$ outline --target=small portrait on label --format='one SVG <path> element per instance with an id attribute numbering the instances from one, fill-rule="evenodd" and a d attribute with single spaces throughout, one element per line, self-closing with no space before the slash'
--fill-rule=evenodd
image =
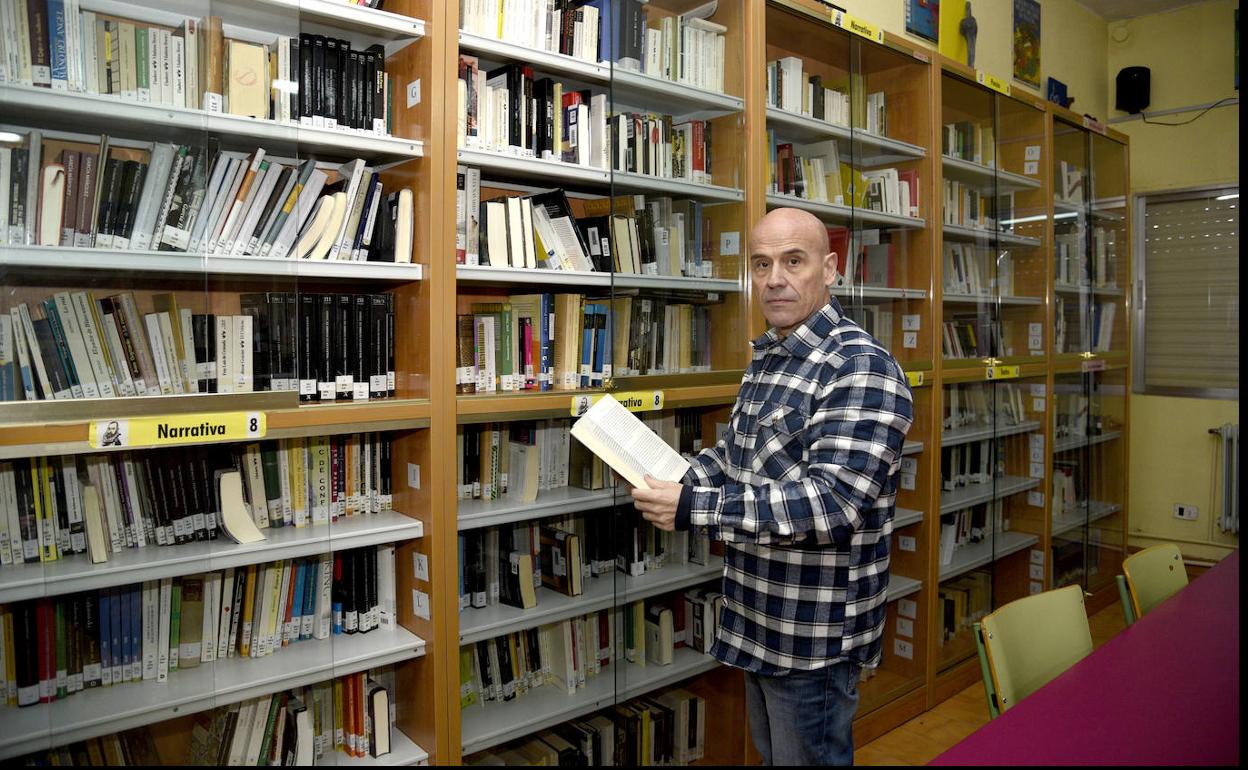
<path id="1" fill-rule="evenodd" d="M 124 445 L 126 440 L 123 430 L 118 421 L 114 420 L 110 420 L 100 428 L 101 432 L 99 442 L 99 447 L 108 447 L 112 446 L 119 447 Z"/>

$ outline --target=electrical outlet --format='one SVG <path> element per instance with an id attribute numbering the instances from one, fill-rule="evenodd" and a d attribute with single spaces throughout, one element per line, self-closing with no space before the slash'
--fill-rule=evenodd
<path id="1" fill-rule="evenodd" d="M 1193 505 L 1176 503 L 1174 506 L 1174 514 L 1176 518 L 1191 521 L 1196 520 L 1198 515 L 1198 507 Z"/>

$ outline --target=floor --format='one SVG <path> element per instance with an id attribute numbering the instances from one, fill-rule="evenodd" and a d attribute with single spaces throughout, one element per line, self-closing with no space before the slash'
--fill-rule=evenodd
<path id="1" fill-rule="evenodd" d="M 980 682 L 860 748 L 855 751 L 855 763 L 861 765 L 924 765 L 969 735 L 989 720 L 983 686 Z M 1121 606 L 1115 602 L 1089 618 L 1094 647 L 1098 647 L 1125 627 Z"/>

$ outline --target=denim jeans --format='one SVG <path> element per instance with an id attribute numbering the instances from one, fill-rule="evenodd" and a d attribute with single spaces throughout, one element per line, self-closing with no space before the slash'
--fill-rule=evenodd
<path id="1" fill-rule="evenodd" d="M 746 671 L 746 694 L 751 736 L 766 765 L 853 765 L 852 723 L 858 703 L 857 688 L 860 666 L 851 662 L 842 662 L 811 671 L 795 671 L 783 676 L 761 676 Z"/>

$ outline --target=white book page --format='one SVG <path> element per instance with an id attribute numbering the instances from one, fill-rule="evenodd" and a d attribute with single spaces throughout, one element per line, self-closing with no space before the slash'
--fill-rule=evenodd
<path id="1" fill-rule="evenodd" d="M 572 427 L 571 432 L 581 443 L 601 458 L 634 487 L 649 488 L 644 479 L 646 473 L 659 480 L 678 482 L 690 468 L 689 463 L 634 415 L 608 394 L 592 406 Z"/>

